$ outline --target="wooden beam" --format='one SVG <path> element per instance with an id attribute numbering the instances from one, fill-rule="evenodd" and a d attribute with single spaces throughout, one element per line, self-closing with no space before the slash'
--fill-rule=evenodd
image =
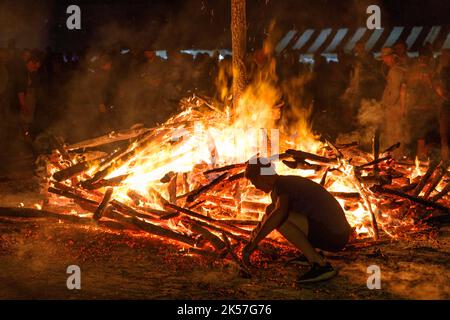
<path id="1" fill-rule="evenodd" d="M 246 39 L 247 35 L 246 16 L 246 0 L 231 0 L 231 23 L 232 45 L 232 56 L 233 78 L 232 88 L 233 98 L 233 105 L 235 109 L 238 104 L 238 102 L 244 91 L 247 83 L 247 77 L 245 59 L 246 61 Z"/>

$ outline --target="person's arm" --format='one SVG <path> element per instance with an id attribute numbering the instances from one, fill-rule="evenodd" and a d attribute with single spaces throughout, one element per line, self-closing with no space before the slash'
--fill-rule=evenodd
<path id="1" fill-rule="evenodd" d="M 243 259 L 245 264 L 249 265 L 249 258 L 252 253 L 256 248 L 260 241 L 264 239 L 268 234 L 282 225 L 285 221 L 287 219 L 288 213 L 289 200 L 287 196 L 283 195 L 277 197 L 277 201 L 275 205 L 271 207 L 269 205 L 268 209 L 273 208 L 272 212 L 266 212 L 262 220 L 253 231 L 250 238 L 249 243 L 244 247 L 243 252 Z"/>

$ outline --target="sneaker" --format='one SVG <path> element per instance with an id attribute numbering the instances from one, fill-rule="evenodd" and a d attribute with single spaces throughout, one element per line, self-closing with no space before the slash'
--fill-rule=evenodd
<path id="1" fill-rule="evenodd" d="M 337 275 L 337 271 L 334 269 L 330 263 L 325 264 L 327 265 L 321 266 L 316 263 L 314 263 L 309 271 L 304 274 L 297 279 L 297 283 L 310 283 L 328 280 L 332 278 Z"/>
<path id="2" fill-rule="evenodd" d="M 292 264 L 296 264 L 304 266 L 310 266 L 310 263 L 307 258 L 303 255 L 298 255 L 298 256 L 291 258 L 285 261 L 285 265 Z M 323 252 L 322 251 L 318 251 L 318 253 L 321 257 L 325 259 L 326 258 Z"/>

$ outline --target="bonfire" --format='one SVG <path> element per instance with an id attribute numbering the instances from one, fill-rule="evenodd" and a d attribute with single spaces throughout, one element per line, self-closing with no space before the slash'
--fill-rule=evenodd
<path id="1" fill-rule="evenodd" d="M 277 173 L 283 175 L 300 175 L 319 183 L 338 199 L 355 234 L 353 243 L 367 243 L 375 241 L 389 241 L 404 237 L 431 234 L 433 223 L 449 214 L 449 179 L 447 163 L 431 160 L 427 163 L 394 161 L 391 154 L 399 145 L 390 146 L 384 150 L 380 147 L 380 135 L 374 134 L 372 152 L 362 151 L 357 142 L 335 144 L 314 135 L 305 119 L 301 119 L 286 129 L 277 126 L 277 105 L 279 97 L 275 89 L 264 83 L 249 88 L 234 109 L 197 95 L 181 100 L 180 112 L 154 128 L 133 128 L 71 145 L 55 139 L 55 150 L 49 155 L 39 157 L 44 166 L 42 185 L 46 200 L 43 207 L 20 212 L 28 216 L 50 216 L 61 220 L 149 234 L 176 245 L 187 254 L 198 254 L 221 258 L 230 257 L 248 274 L 239 257 L 240 249 L 262 217 L 270 200 L 269 196 L 254 188 L 244 177 L 245 164 L 255 155 L 266 157 L 274 163 Z M 273 232 L 263 243 L 274 247 L 294 250 L 277 232 Z M 108 153 L 99 148 L 119 142 L 121 146 Z"/>

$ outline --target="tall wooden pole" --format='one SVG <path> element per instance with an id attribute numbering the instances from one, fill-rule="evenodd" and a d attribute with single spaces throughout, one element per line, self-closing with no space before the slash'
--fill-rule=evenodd
<path id="1" fill-rule="evenodd" d="M 239 99 L 244 91 L 247 83 L 247 78 L 245 61 L 246 53 L 246 39 L 247 35 L 246 30 L 246 0 L 231 0 L 231 24 L 232 46 L 232 56 L 233 78 L 232 89 L 234 109 L 237 106 Z"/>

